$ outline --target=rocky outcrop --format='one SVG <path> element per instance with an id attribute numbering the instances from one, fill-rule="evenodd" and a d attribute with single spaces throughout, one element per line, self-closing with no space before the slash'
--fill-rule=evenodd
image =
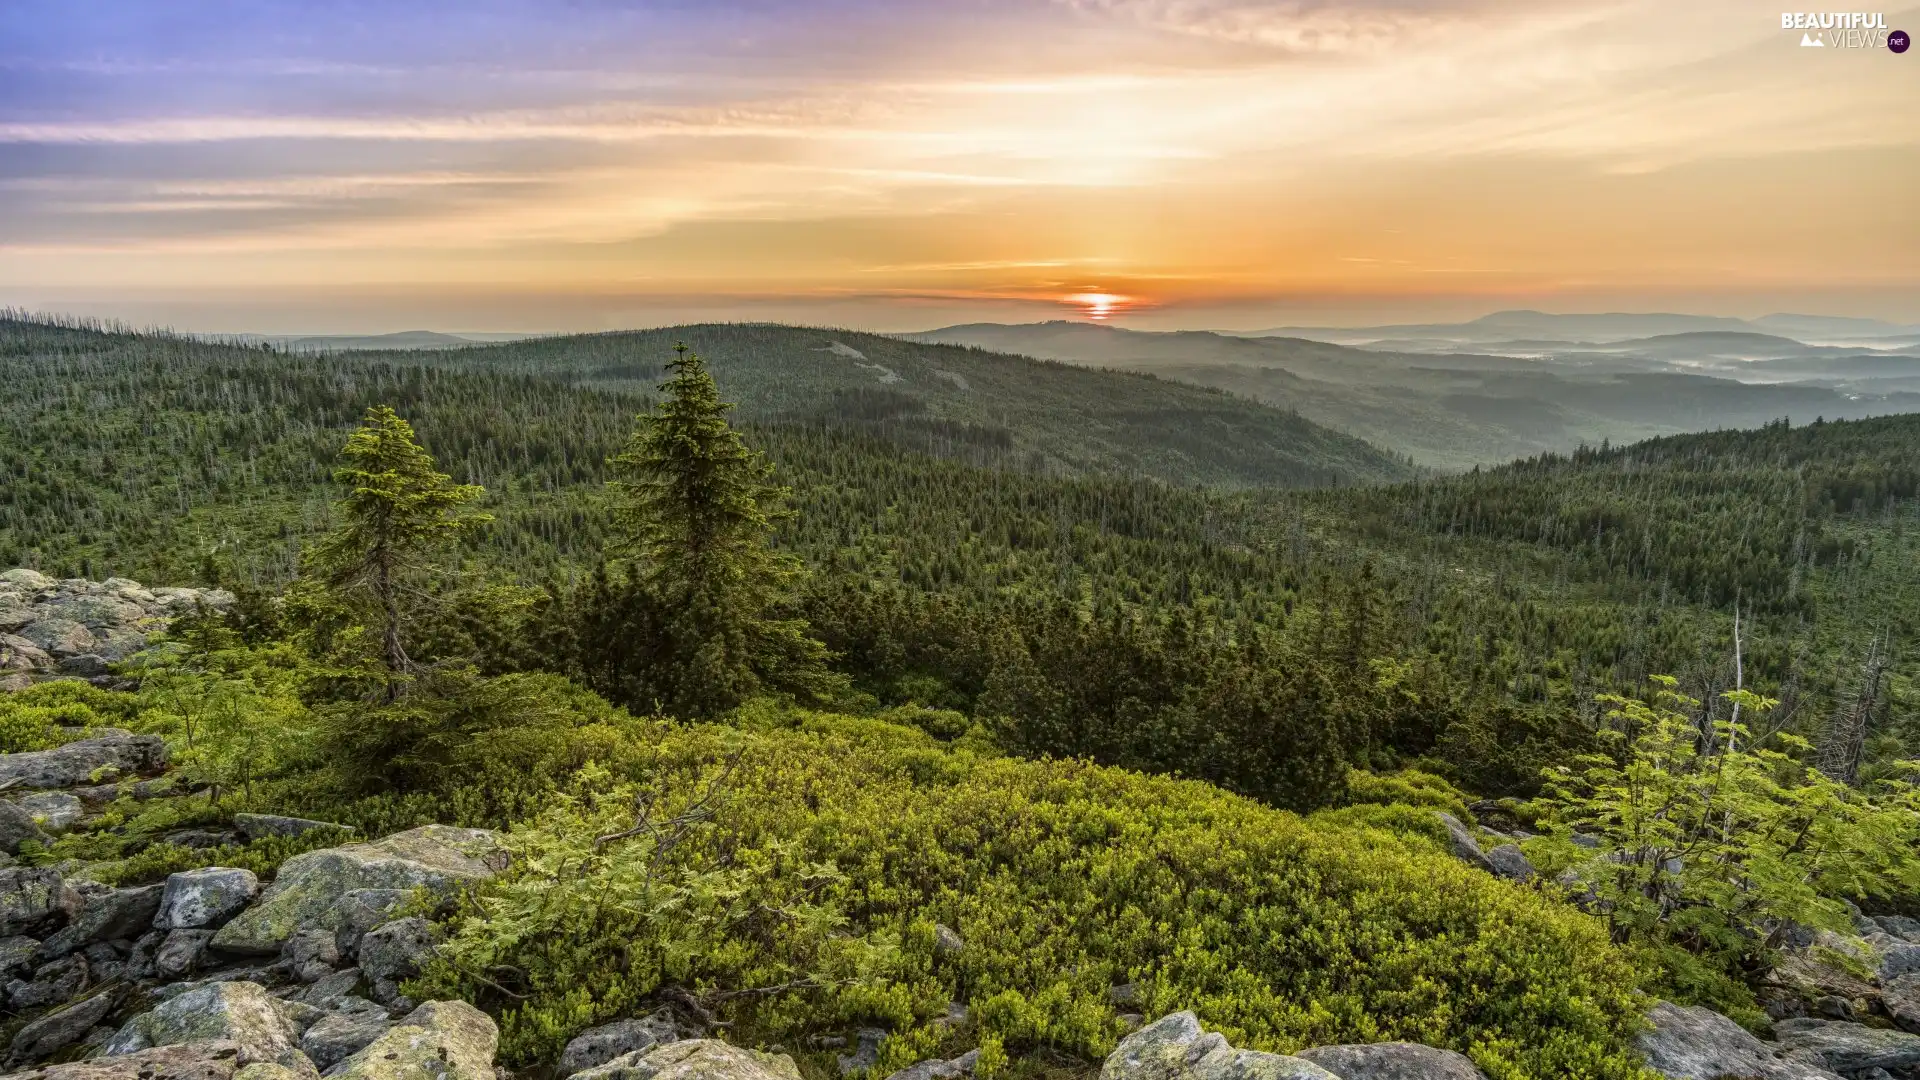
<path id="1" fill-rule="evenodd" d="M 158 773 L 166 764 L 166 748 L 160 736 L 138 735 L 116 729 L 95 729 L 91 737 L 49 750 L 0 755 L 0 788 L 56 789 L 77 787 L 125 777 L 149 776 Z"/>
<path id="2" fill-rule="evenodd" d="M 1781 1021 L 1774 1026 L 1782 1045 L 1792 1050 L 1803 1051 L 1818 1058 L 1832 1071 L 1845 1074 L 1856 1074 L 1879 1068 L 1901 1076 L 1920 1066 L 1920 1035 L 1851 1023 L 1805 1018 Z"/>
<path id="3" fill-rule="evenodd" d="M 15 1035 L 10 1046 L 9 1060 L 16 1063 L 34 1061 L 54 1054 L 82 1040 L 92 1028 L 102 1023 L 117 1004 L 118 995 L 111 992 L 103 992 L 53 1011 L 22 1027 Z"/>
<path id="4" fill-rule="evenodd" d="M 246 869 L 211 867 L 174 873 L 168 877 L 152 926 L 160 930 L 199 929 L 223 926 L 257 897 L 260 889 L 256 875 Z"/>
<path id="5" fill-rule="evenodd" d="M 1491 874 L 1498 874 L 1499 870 L 1482 850 L 1473 833 L 1461 821 L 1450 814 L 1435 810 L 1435 815 L 1448 833 L 1450 849 L 1454 856 L 1474 867 Z"/>
<path id="6" fill-rule="evenodd" d="M 1717 1080 L 1732 1076 L 1766 1080 L 1839 1080 L 1824 1068 L 1783 1056 L 1784 1047 L 1767 1045 L 1725 1016 L 1703 1007 L 1684 1007 L 1661 1001 L 1648 1014 L 1649 1027 L 1636 1041 L 1650 1068 L 1672 1080 Z"/>
<path id="7" fill-rule="evenodd" d="M 801 1080 L 801 1074 L 792 1059 L 783 1054 L 760 1053 L 711 1039 L 692 1039 L 668 1043 L 624 1055 L 595 1068 L 573 1074 L 573 1080 Z"/>
<path id="8" fill-rule="evenodd" d="M 1380 1043 L 1325 1046 L 1301 1051 L 1298 1056 L 1323 1068 L 1343 1080 L 1487 1080 L 1470 1059 L 1456 1052 L 1405 1042 Z"/>
<path id="9" fill-rule="evenodd" d="M 59 873 L 54 869 L 9 867 L 0 870 L 0 934 L 9 936 L 27 934 L 45 927 L 55 919 L 70 910 L 75 901 L 73 891 L 67 887 Z"/>
<path id="10" fill-rule="evenodd" d="M 355 1080 L 494 1080 L 493 1061 L 499 1035 L 493 1020 L 464 1001 L 429 1002 L 414 1010 L 400 1022 L 329 1071 L 329 1076 Z"/>
<path id="11" fill-rule="evenodd" d="M 14 1074 L 17 1080 L 233 1080 L 239 1069 L 239 1048 L 230 1042 L 205 1042 L 161 1047 L 130 1054 L 59 1064 Z"/>
<path id="12" fill-rule="evenodd" d="M 233 1043 L 239 1049 L 239 1065 L 270 1061 L 303 1072 L 313 1072 L 312 1063 L 298 1050 L 298 1030 L 279 1002 L 257 983 L 239 981 L 210 983 L 184 992 L 127 1021 L 103 1047 L 103 1056 L 132 1053 L 154 1047 L 220 1040 Z"/>
<path id="13" fill-rule="evenodd" d="M 101 680 L 109 678 L 108 667 L 146 646 L 149 634 L 164 629 L 169 620 L 203 607 L 221 611 L 234 603 L 233 595 L 224 591 L 181 588 L 147 588 L 129 579 L 113 578 L 100 582 L 77 579 L 56 580 L 31 569 L 15 569 L 0 574 L 0 689 L 18 689 L 41 678 L 65 675 Z"/>
<path id="14" fill-rule="evenodd" d="M 1342 1080 L 1335 1074 L 1302 1058 L 1235 1049 L 1218 1033 L 1206 1033 L 1193 1012 L 1178 1012 L 1157 1020 L 1124 1038 L 1103 1064 L 1099 1080 Z"/>
<path id="15" fill-rule="evenodd" d="M 666 1009 L 645 1017 L 625 1019 L 590 1029 L 577 1036 L 566 1045 L 555 1072 L 556 1080 L 564 1080 L 576 1073 L 602 1065 L 618 1057 L 647 1051 L 660 1044 L 679 1040 L 680 1033 L 677 1023 Z"/>
<path id="16" fill-rule="evenodd" d="M 393 891 L 402 895 L 416 888 L 447 896 L 460 888 L 489 880 L 506 864 L 496 833 L 431 824 L 368 843 L 312 851 L 287 860 L 260 899 L 221 929 L 212 940 L 213 947 L 231 952 L 263 954 L 278 953 L 297 932 L 307 929 L 350 930 L 349 894 L 365 890 Z"/>

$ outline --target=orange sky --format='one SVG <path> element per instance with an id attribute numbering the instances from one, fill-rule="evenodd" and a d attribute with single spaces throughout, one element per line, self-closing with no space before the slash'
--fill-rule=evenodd
<path id="1" fill-rule="evenodd" d="M 224 331 L 559 330 L 717 318 L 770 318 L 886 329 L 1108 313 L 1127 325 L 1237 327 L 1474 316 L 1496 308 L 1683 310 L 1743 316 L 1791 310 L 1920 320 L 1920 51 L 1803 47 L 1776 7 L 1747 2 L 1632 3 L 1373 0 L 1357 4 L 1220 0 L 1064 0 L 1054 3 L 696 5 L 639 17 L 586 3 L 560 19 L 506 2 L 429 26 L 208 26 L 142 34 L 142 19 L 167 20 L 170 5 L 121 4 L 119 21 L 75 19 L 56 3 L 10 12 L 0 96 L 0 302 Z M 1920 29 L 1920 8 L 1886 12 L 1888 26 Z"/>

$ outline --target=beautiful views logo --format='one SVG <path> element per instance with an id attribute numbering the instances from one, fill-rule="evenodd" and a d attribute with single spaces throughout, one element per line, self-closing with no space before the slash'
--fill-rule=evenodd
<path id="1" fill-rule="evenodd" d="M 1905 52 L 1910 40 L 1904 31 L 1890 30 L 1883 13 L 1849 12 L 1790 12 L 1781 14 L 1781 29 L 1801 31 L 1801 46 L 1808 48 L 1873 49 L 1885 48 L 1897 53 Z"/>

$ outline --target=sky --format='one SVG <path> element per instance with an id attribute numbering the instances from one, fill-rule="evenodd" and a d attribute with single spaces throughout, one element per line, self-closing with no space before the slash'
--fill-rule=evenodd
<path id="1" fill-rule="evenodd" d="M 558 331 L 728 318 L 909 331 L 957 322 L 1082 318 L 1144 328 L 1330 325 L 1469 318 L 1497 309 L 1676 311 L 1745 316 L 1792 310 L 1920 323 L 1920 55 L 1884 48 L 1885 33 L 1783 29 L 1781 8 L 1743 0 L 938 0 L 675 0 L 671 2 L 0 0 L 0 305 L 215 332 Z M 1875 12 L 1890 30 L 1920 31 L 1920 7 Z"/>

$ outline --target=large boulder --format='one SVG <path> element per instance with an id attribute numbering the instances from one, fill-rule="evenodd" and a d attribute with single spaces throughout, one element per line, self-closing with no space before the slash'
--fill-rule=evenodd
<path id="1" fill-rule="evenodd" d="M 19 854 L 21 843 L 29 841 L 44 845 L 50 838 L 27 809 L 13 802 L 0 802 L 0 850 L 9 855 Z"/>
<path id="2" fill-rule="evenodd" d="M 357 1011 L 342 1013 L 329 1013 L 312 1024 L 301 1036 L 300 1047 L 317 1068 L 325 1070 L 355 1054 L 386 1033 L 394 1024 L 384 1011 Z"/>
<path id="3" fill-rule="evenodd" d="M 1920 1066 L 1920 1035 L 1840 1021 L 1802 1018 L 1780 1021 L 1774 1027 L 1782 1045 L 1794 1050 L 1807 1051 L 1821 1059 L 1835 1073 L 1856 1074 L 1878 1068 L 1901 1075 Z"/>
<path id="4" fill-rule="evenodd" d="M 1451 852 L 1458 858 L 1479 869 L 1491 874 L 1497 874 L 1499 870 L 1481 849 L 1474 835 L 1461 821 L 1449 814 L 1441 811 L 1434 811 L 1435 815 L 1448 833 Z"/>
<path id="5" fill-rule="evenodd" d="M 1646 1015 L 1650 1027 L 1635 1039 L 1650 1068 L 1671 1080 L 1719 1080 L 1729 1076 L 1766 1080 L 1839 1080 L 1832 1072 L 1785 1057 L 1723 1015 L 1701 1006 L 1685 1007 L 1659 1001 Z"/>
<path id="6" fill-rule="evenodd" d="M 1193 1012 L 1177 1012 L 1127 1035 L 1104 1062 L 1099 1080 L 1341 1080 L 1338 1076 L 1311 1062 L 1299 1058 L 1232 1048 L 1219 1033 L 1206 1033 Z"/>
<path id="7" fill-rule="evenodd" d="M 298 1049 L 298 1031 L 274 998 L 258 983 L 234 981 L 207 983 L 170 998 L 152 1010 L 129 1019 L 102 1048 L 103 1056 L 132 1053 L 153 1047 L 219 1040 L 230 1041 L 239 1048 L 241 1066 L 257 1062 L 270 1062 L 311 1073 L 313 1066 Z"/>
<path id="8" fill-rule="evenodd" d="M 1469 1058 L 1456 1052 L 1406 1042 L 1384 1042 L 1380 1043 L 1325 1046 L 1302 1051 L 1296 1056 L 1320 1066 L 1344 1080 L 1487 1080 L 1484 1075 Z"/>
<path id="9" fill-rule="evenodd" d="M 259 901 L 221 928 L 213 940 L 214 948 L 232 952 L 277 953 L 297 931 L 308 929 L 343 930 L 350 926 L 341 902 L 347 893 L 359 890 L 409 890 L 420 888 L 442 894 L 491 879 L 506 864 L 497 833 L 431 824 L 368 843 L 311 851 L 287 860 Z"/>
<path id="10" fill-rule="evenodd" d="M 50 868 L 7 867 L 0 870 L 0 935 L 19 935 L 41 929 L 72 908 L 76 897 L 57 871 Z"/>
<path id="11" fill-rule="evenodd" d="M 1536 875 L 1536 870 L 1517 844 L 1510 843 L 1497 846 L 1485 853 L 1496 874 L 1500 877 L 1525 883 L 1532 881 Z"/>
<path id="12" fill-rule="evenodd" d="M 101 1023 L 117 1004 L 117 995 L 111 992 L 103 992 L 53 1011 L 24 1026 L 15 1034 L 10 1047 L 10 1060 L 16 1063 L 36 1061 L 80 1041 L 95 1026 Z"/>
<path id="13" fill-rule="evenodd" d="M 756 1052 L 717 1040 L 693 1039 L 661 1044 L 621 1056 L 594 1068 L 573 1074 L 573 1080 L 801 1080 L 801 1074 L 791 1058 L 785 1055 Z"/>
<path id="14" fill-rule="evenodd" d="M 587 1030 L 567 1043 L 555 1072 L 556 1080 L 562 1080 L 584 1070 L 599 1066 L 624 1055 L 647 1051 L 662 1043 L 677 1041 L 681 1033 L 670 1011 L 663 1009 L 646 1017 L 623 1019 Z"/>
<path id="15" fill-rule="evenodd" d="M 1902 1030 L 1920 1034 L 1920 974 L 1907 974 L 1887 981 L 1881 988 L 1881 1001 L 1888 1015 Z"/>
<path id="16" fill-rule="evenodd" d="M 43 947 L 43 955 L 50 958 L 64 956 L 96 942 L 136 939 L 148 931 L 160 906 L 163 886 L 155 885 L 117 889 L 84 882 L 72 887 L 73 901 L 68 925 L 47 938 Z"/>
<path id="17" fill-rule="evenodd" d="M 241 813 L 233 816 L 233 826 L 248 842 L 268 837 L 292 837 L 322 829 L 345 829 L 333 823 L 310 819 L 273 815 Z"/>
<path id="18" fill-rule="evenodd" d="M 154 928 L 163 930 L 216 928 L 223 925 L 259 896 L 260 887 L 256 875 L 243 868 L 210 867 L 174 873 L 165 882 L 164 893 L 152 922 Z"/>
<path id="19" fill-rule="evenodd" d="M 50 834 L 58 835 L 66 833 L 85 816 L 86 808 L 82 800 L 67 792 L 51 790 L 28 795 L 18 800 L 18 806 L 32 817 L 39 827 Z"/>
<path id="20" fill-rule="evenodd" d="M 232 1080 L 239 1069 L 239 1049 L 234 1043 L 217 1041 L 165 1046 L 124 1055 L 57 1064 L 14 1074 L 15 1080 Z"/>
<path id="21" fill-rule="evenodd" d="M 363 977 L 369 983 L 374 1000 L 389 1003 L 398 1000 L 400 983 L 417 975 L 432 954 L 436 941 L 433 925 L 418 915 L 385 924 L 365 934 L 358 945 L 358 961 Z"/>
<path id="22" fill-rule="evenodd" d="M 167 761 L 163 739 L 154 735 L 136 735 L 116 729 L 100 729 L 92 737 L 48 750 L 0 755 L 0 785 L 36 789 L 73 788 L 120 776 L 150 775 L 161 770 Z"/>
<path id="23" fill-rule="evenodd" d="M 382 1035 L 329 1070 L 329 1076 L 350 1080 L 494 1080 L 493 1061 L 499 1036 L 494 1022 L 473 1006 L 458 1000 L 424 1003 Z"/>

